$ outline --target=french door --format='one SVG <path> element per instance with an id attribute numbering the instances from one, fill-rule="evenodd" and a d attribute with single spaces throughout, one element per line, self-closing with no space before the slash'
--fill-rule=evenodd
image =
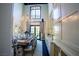
<path id="1" fill-rule="evenodd" d="M 40 39 L 40 35 L 41 37 L 40 32 L 40 26 L 35 25 L 31 25 L 31 33 L 32 33 L 37 36 L 37 39 Z"/>

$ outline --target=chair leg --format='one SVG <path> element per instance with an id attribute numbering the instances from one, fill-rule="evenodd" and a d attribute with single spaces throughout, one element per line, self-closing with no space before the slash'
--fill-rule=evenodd
<path id="1" fill-rule="evenodd" d="M 31 52 L 31 53 L 33 57 L 34 52 L 34 48 Z"/>
<path id="2" fill-rule="evenodd" d="M 32 57 L 34 53 L 34 50 L 32 50 Z"/>

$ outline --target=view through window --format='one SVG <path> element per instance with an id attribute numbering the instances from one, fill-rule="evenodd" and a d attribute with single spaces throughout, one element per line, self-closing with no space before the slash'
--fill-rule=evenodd
<path id="1" fill-rule="evenodd" d="M 31 9 L 31 19 L 40 19 L 41 17 L 41 7 L 39 6 L 32 6 Z"/>

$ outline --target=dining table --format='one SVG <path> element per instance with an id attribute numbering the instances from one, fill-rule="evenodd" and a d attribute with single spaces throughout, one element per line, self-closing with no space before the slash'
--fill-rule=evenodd
<path id="1" fill-rule="evenodd" d="M 17 46 L 23 47 L 22 48 L 23 55 L 22 53 L 23 56 L 24 54 L 24 50 L 29 44 L 30 46 L 30 44 L 33 39 L 34 38 L 28 38 L 30 39 L 25 38 L 21 38 L 23 39 L 17 40 Z"/>

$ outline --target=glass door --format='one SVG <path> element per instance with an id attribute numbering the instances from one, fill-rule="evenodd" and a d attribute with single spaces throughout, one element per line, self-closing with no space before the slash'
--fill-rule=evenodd
<path id="1" fill-rule="evenodd" d="M 31 28 L 31 33 L 32 33 L 37 36 L 37 39 L 40 39 L 40 26 L 38 26 L 34 25 L 36 26 L 32 25 Z"/>
<path id="2" fill-rule="evenodd" d="M 36 33 L 37 39 L 40 39 L 40 26 L 36 26 Z"/>
<path id="3" fill-rule="evenodd" d="M 34 34 L 35 34 L 34 30 L 34 26 L 31 26 L 31 33 Z"/>

